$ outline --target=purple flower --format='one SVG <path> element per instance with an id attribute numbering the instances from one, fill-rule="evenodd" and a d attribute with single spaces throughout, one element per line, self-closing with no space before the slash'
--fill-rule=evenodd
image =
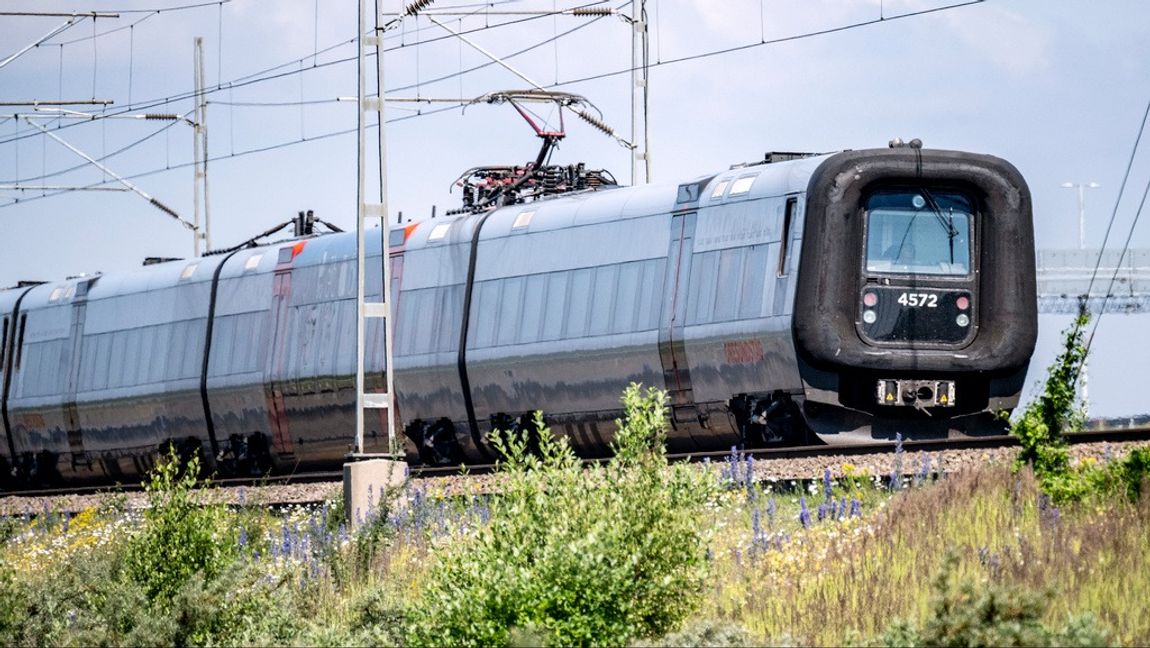
<path id="1" fill-rule="evenodd" d="M 828 512 L 827 504 L 825 502 L 819 504 L 817 511 L 817 521 L 821 522 L 825 520 L 827 516 Z"/>
<path id="2" fill-rule="evenodd" d="M 242 550 L 247 546 L 248 540 L 248 536 L 245 528 L 241 527 L 238 534 L 237 543 L 239 549 Z"/>
<path id="3" fill-rule="evenodd" d="M 727 467 L 725 471 L 724 478 L 732 482 L 738 482 L 738 477 L 740 457 L 736 446 L 732 444 L 727 460 Z"/>
<path id="4" fill-rule="evenodd" d="M 832 487 L 833 485 L 830 468 L 826 467 L 824 470 L 823 481 L 825 499 L 829 502 L 832 498 Z"/>
<path id="5" fill-rule="evenodd" d="M 861 508 L 861 501 L 856 498 L 852 498 L 850 510 L 850 517 L 862 517 Z"/>
<path id="6" fill-rule="evenodd" d="M 810 527 L 811 523 L 811 516 L 806 501 L 805 496 L 800 497 L 800 506 L 799 521 L 804 528 Z"/>
<path id="7" fill-rule="evenodd" d="M 777 510 L 777 506 L 773 497 L 768 500 L 767 507 L 768 523 L 769 527 L 773 528 L 775 515 Z"/>
<path id="8" fill-rule="evenodd" d="M 920 481 L 926 481 L 930 472 L 931 462 L 928 454 L 924 453 L 922 455 L 922 463 L 919 474 Z"/>
<path id="9" fill-rule="evenodd" d="M 745 481 L 745 485 L 749 494 L 754 485 L 754 460 L 753 456 L 747 455 L 745 462 L 745 473 L 744 477 Z"/>
<path id="10" fill-rule="evenodd" d="M 891 473 L 891 489 L 896 490 L 900 488 L 903 468 L 903 437 L 901 433 L 896 433 L 896 441 L 894 462 L 894 466 Z"/>

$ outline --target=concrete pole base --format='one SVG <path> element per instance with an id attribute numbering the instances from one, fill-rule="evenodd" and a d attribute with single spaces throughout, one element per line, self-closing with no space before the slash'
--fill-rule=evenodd
<path id="1" fill-rule="evenodd" d="M 387 459 L 372 459 L 345 463 L 343 469 L 344 504 L 350 530 L 355 531 L 381 512 L 393 510 L 400 500 L 400 495 L 407 478 L 407 466 L 405 462 Z"/>

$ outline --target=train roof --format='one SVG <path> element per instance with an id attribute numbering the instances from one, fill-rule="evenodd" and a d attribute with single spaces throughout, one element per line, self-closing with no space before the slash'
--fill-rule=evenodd
<path id="1" fill-rule="evenodd" d="M 501 207 L 489 216 L 480 237 L 487 240 L 513 234 L 516 229 L 543 231 L 669 212 L 675 209 L 679 186 L 702 183 L 697 207 L 703 207 L 805 191 L 811 175 L 830 154 L 778 162 L 736 166 L 717 174 L 701 176 L 681 184 L 657 184 L 586 191 Z M 72 302 L 78 284 L 89 284 L 89 301 L 211 280 L 221 262 L 226 264 L 220 272 L 221 280 L 249 273 L 271 273 L 286 257 L 294 268 L 355 259 L 355 233 L 345 232 L 274 242 L 240 250 L 231 255 L 215 254 L 193 259 L 174 259 L 121 273 L 84 275 L 33 286 L 22 304 L 25 310 Z M 408 250 L 431 246 L 453 224 L 474 217 L 474 213 L 428 220 L 389 228 L 389 232 L 404 231 L 403 244 Z M 0 289 L 0 311 L 9 311 L 28 285 Z M 380 237 L 369 234 L 366 238 L 369 255 L 377 256 L 381 247 Z"/>

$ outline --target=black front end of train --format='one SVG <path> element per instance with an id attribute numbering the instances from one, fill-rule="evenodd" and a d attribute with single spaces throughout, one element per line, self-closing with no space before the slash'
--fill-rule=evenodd
<path id="1" fill-rule="evenodd" d="M 1000 433 L 1004 425 L 998 413 L 1017 405 L 1037 336 L 1033 228 L 1030 193 L 1018 170 L 1005 161 L 990 156 L 904 147 L 841 153 L 825 161 L 811 177 L 794 316 L 794 334 L 804 391 L 803 415 L 814 432 L 829 443 L 861 442 L 895 437 L 922 438 Z"/>

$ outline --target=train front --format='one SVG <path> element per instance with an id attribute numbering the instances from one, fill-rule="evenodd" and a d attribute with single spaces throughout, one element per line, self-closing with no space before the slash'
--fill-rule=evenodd
<path id="1" fill-rule="evenodd" d="M 831 155 L 813 174 L 809 183 L 794 316 L 794 336 L 804 391 L 803 414 L 812 430 L 828 443 L 858 443 L 895 437 L 922 438 L 1000 433 L 1005 427 L 997 413 L 1017 406 L 1038 332 L 1031 197 L 1025 182 L 1013 165 L 991 156 L 904 146 Z"/>

